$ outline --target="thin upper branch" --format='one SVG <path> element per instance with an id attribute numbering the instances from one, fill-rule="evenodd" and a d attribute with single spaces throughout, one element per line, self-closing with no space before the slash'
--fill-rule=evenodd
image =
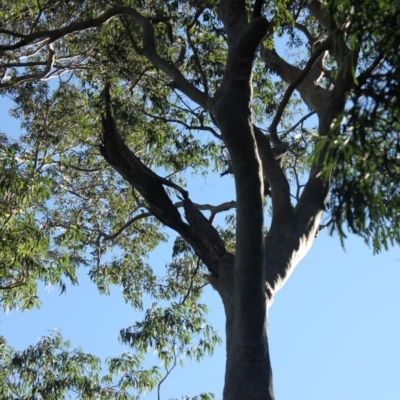
<path id="1" fill-rule="evenodd" d="M 210 211 L 211 215 L 210 213 L 209 221 L 212 222 L 216 214 L 230 210 L 236 208 L 236 201 L 232 201 L 228 202 L 225 202 L 215 206 L 208 204 L 201 204 L 193 203 L 194 206 L 199 210 L 206 211 Z M 177 208 L 179 207 L 183 207 L 184 203 L 182 202 L 177 202 L 174 204 Z"/>
<path id="2" fill-rule="evenodd" d="M 117 238 L 127 229 L 133 225 L 136 221 L 153 216 L 154 215 L 150 212 L 144 212 L 135 216 L 129 220 L 121 227 L 118 230 L 113 233 L 107 234 L 103 232 L 100 232 L 98 240 L 102 237 L 104 241 L 113 240 Z"/>

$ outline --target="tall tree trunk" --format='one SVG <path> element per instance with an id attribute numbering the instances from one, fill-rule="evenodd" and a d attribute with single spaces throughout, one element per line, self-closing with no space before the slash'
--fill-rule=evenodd
<path id="1" fill-rule="evenodd" d="M 228 35 L 228 58 L 221 86 L 209 104 L 210 111 L 214 115 L 231 158 L 235 181 L 237 205 L 236 248 L 233 270 L 229 275 L 230 280 L 224 293 L 220 293 L 223 300 L 227 318 L 227 359 L 224 392 L 224 400 L 244 399 L 253 400 L 273 400 L 272 378 L 267 339 L 267 303 L 265 287 L 265 261 L 263 223 L 263 170 L 259 156 L 252 123 L 251 103 L 252 99 L 252 67 L 257 47 L 268 28 L 268 22 L 262 18 L 257 18 L 248 23 L 245 2 L 241 0 L 235 1 L 221 1 L 218 10 Z"/>
<path id="2" fill-rule="evenodd" d="M 262 316 L 257 316 L 249 310 L 249 314 L 237 313 L 237 302 L 234 281 L 236 264 L 234 255 L 228 254 L 220 261 L 220 275 L 216 278 L 211 278 L 211 282 L 222 298 L 226 317 L 226 349 L 227 353 L 223 399 L 228 400 L 250 399 L 259 400 L 274 400 L 272 373 L 268 346 L 267 327 L 267 298 L 263 289 L 263 300 L 254 298 L 248 303 L 249 308 L 260 309 Z"/>

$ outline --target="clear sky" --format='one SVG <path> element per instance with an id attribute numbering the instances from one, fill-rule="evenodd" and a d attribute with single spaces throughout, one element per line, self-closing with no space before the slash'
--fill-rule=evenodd
<path id="1" fill-rule="evenodd" d="M 400 395 L 400 278 L 400 252 L 397 247 L 375 256 L 362 240 L 349 235 L 343 250 L 338 238 L 329 236 L 324 230 L 315 241 L 310 253 L 305 257 L 285 286 L 277 295 L 269 314 L 269 331 L 276 400 L 355 400 L 400 400 Z M 100 357 L 115 356 L 128 349 L 118 343 L 119 329 L 127 327 L 140 316 L 124 303 L 118 287 L 108 296 L 100 296 L 87 276 L 87 270 L 81 270 L 79 287 L 68 287 L 66 293 L 60 296 L 58 290 L 41 289 L 42 309 L 23 313 L 14 311 L 9 314 L 0 312 L 0 334 L 6 337 L 9 344 L 21 350 L 54 328 L 61 329 L 64 339 L 70 339 L 72 347 L 79 347 Z M 216 351 L 215 355 L 200 365 L 187 361 L 183 370 L 179 366 L 162 386 L 161 396 L 162 400 L 213 391 L 218 399 L 222 398 L 225 352 L 223 343 Z M 195 181 L 191 197 L 194 202 L 221 202 L 233 199 L 232 178 L 217 178 Z M 222 304 L 215 292 L 209 288 L 206 292 L 204 300 L 209 305 L 211 321 L 224 338 L 224 317 Z M 164 245 L 147 260 L 156 268 L 163 268 L 170 260 L 170 249 Z M 7 117 L 7 102 L 0 98 L 0 130 L 7 131 L 15 127 Z M 146 395 L 146 399 L 156 399 L 156 393 Z M 159 365 L 158 359 L 153 358 L 151 364 Z M 206 196 L 212 192 L 212 199 Z"/>

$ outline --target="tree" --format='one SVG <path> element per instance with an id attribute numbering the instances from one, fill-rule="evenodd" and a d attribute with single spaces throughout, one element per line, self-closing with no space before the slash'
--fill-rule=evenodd
<path id="1" fill-rule="evenodd" d="M 65 291 L 65 278 L 76 284 L 75 268 L 91 265 L 90 276 L 102 293 L 112 284 L 122 285 L 125 299 L 141 309 L 145 293 L 160 301 L 171 300 L 171 306 L 154 305 L 147 310 L 144 321 L 121 331 L 121 339 L 140 355 L 153 346 L 168 369 L 183 352 L 200 359 L 219 340 L 210 326 L 204 325 L 205 306 L 199 303 L 202 288 L 209 282 L 219 294 L 225 307 L 227 357 L 224 399 L 274 399 L 267 333 L 267 308 L 322 228 L 337 229 L 345 238 L 345 226 L 367 240 L 377 250 L 399 241 L 399 58 L 398 6 L 392 2 L 306 1 L 245 2 L 240 0 L 163 2 L 145 1 L 106 1 L 16 2 L 1 13 L 2 89 L 17 102 L 12 114 L 21 119 L 26 132 L 17 143 L 3 136 L 0 151 L 3 168 L 1 179 L 2 244 L 1 299 L 4 308 L 37 306 L 36 286 L 38 280 L 60 284 Z M 185 184 L 187 173 L 233 172 L 237 200 L 213 206 L 193 203 Z M 167 237 L 164 226 L 178 233 L 166 278 L 161 279 L 141 259 Z M 277 51 L 282 42 L 299 49 L 287 62 Z M 148 370 L 140 384 L 129 382 L 139 395 L 143 387 L 154 387 L 157 377 L 151 381 Z M 223 227 L 212 225 L 216 214 L 234 210 Z M 315 129 L 305 122 L 313 115 L 319 120 Z M 195 348 L 190 345 L 193 335 L 203 335 Z M 58 77 L 57 84 L 47 84 L 50 77 Z M 327 223 L 320 222 L 325 211 Z"/>

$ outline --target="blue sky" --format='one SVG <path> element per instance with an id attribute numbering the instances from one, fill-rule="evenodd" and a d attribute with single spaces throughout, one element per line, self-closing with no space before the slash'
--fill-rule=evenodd
<path id="1" fill-rule="evenodd" d="M 269 314 L 270 347 L 274 372 L 276 398 L 288 400 L 303 398 L 310 400 L 346 400 L 361 398 L 365 400 L 377 399 L 396 400 L 400 398 L 398 375 L 400 365 L 400 290 L 400 252 L 396 249 L 374 256 L 361 240 L 353 237 L 346 240 L 346 252 L 341 248 L 338 238 L 330 237 L 324 230 L 316 240 L 310 252 L 297 268 L 285 287 L 278 293 Z M 49 329 L 60 328 L 65 339 L 70 339 L 73 347 L 80 347 L 101 357 L 117 355 L 126 349 L 120 346 L 117 341 L 119 330 L 130 325 L 139 316 L 130 307 L 125 305 L 118 289 L 113 290 L 111 296 L 99 296 L 94 286 L 85 275 L 85 271 L 81 271 L 81 286 L 68 288 L 67 293 L 60 296 L 58 289 L 41 291 L 42 308 L 25 313 L 15 312 L 0 315 L 0 333 L 6 337 L 10 344 L 20 349 L 36 342 L 39 337 L 48 333 Z M 201 365 L 187 362 L 184 369 L 178 368 L 162 387 L 162 399 L 179 398 L 184 394 L 198 395 L 201 391 L 214 391 L 217 399 L 221 398 L 224 368 L 224 348 L 222 344 L 217 350 L 213 358 L 207 360 Z M 209 289 L 205 299 L 210 309 L 210 318 L 223 337 L 224 316 L 221 302 L 215 292 Z M 154 254 L 149 261 L 156 267 L 162 267 L 169 259 L 169 250 L 165 247 Z M 146 398 L 155 400 L 156 394 L 148 394 Z M 158 361 L 154 358 L 152 362 L 159 366 Z"/>
<path id="2" fill-rule="evenodd" d="M 350 235 L 343 250 L 337 237 L 330 237 L 327 231 L 322 231 L 315 241 L 311 250 L 299 265 L 285 286 L 277 295 L 269 314 L 269 335 L 276 396 L 277 400 L 332 400 L 375 399 L 400 400 L 400 383 L 398 376 L 400 369 L 400 253 L 397 247 L 376 256 L 361 240 Z M 81 270 L 79 287 L 68 287 L 67 292 L 60 296 L 58 289 L 41 288 L 42 309 L 23 313 L 15 311 L 9 314 L 0 313 L 0 334 L 6 337 L 9 344 L 21 350 L 54 328 L 60 328 L 64 338 L 70 340 L 73 347 L 80 347 L 103 358 L 118 355 L 126 349 L 118 343 L 119 329 L 127 327 L 141 316 L 124 303 L 119 289 L 115 288 L 110 296 L 100 296 L 86 275 L 87 271 Z M 223 343 L 213 356 L 200 365 L 186 361 L 184 369 L 178 367 L 162 386 L 161 399 L 180 398 L 185 394 L 192 395 L 210 391 L 216 393 L 216 399 L 222 399 L 225 352 Z M 233 199 L 233 180 L 229 177 L 217 177 L 193 181 L 191 195 L 194 202 L 221 202 Z M 211 321 L 224 338 L 224 318 L 222 304 L 215 292 L 210 287 L 206 292 L 204 300 L 209 305 Z M 163 268 L 170 260 L 170 248 L 164 244 L 147 261 L 156 268 Z M 0 130 L 7 131 L 16 127 L 7 116 L 8 102 L 2 97 L 0 111 Z M 146 395 L 146 399 L 157 399 L 156 393 Z M 152 358 L 151 364 L 159 365 L 158 359 Z"/>

